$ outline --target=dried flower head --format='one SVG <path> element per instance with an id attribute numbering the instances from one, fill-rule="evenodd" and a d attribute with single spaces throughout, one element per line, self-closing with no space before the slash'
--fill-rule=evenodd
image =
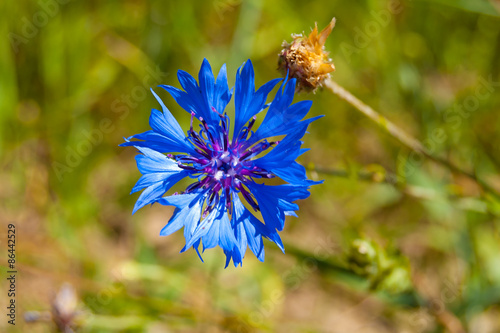
<path id="1" fill-rule="evenodd" d="M 283 49 L 279 55 L 279 68 L 285 75 L 288 71 L 289 76 L 297 79 L 297 91 L 305 90 L 306 91 L 313 91 L 317 89 L 329 75 L 335 68 L 324 47 L 327 38 L 335 25 L 336 20 L 333 18 L 329 25 L 323 29 L 320 33 L 318 33 L 317 22 L 311 33 L 306 37 L 302 34 L 292 34 L 293 41 L 290 44 L 285 41 L 282 45 Z"/>
<path id="2" fill-rule="evenodd" d="M 52 321 L 57 326 L 57 332 L 68 333 L 74 333 L 81 325 L 83 312 L 79 310 L 79 300 L 75 289 L 70 284 L 65 283 L 60 289 L 54 297 L 52 301 L 52 307 L 51 311 L 26 311 L 24 314 L 24 318 L 27 323 L 46 322 Z"/>
<path id="3" fill-rule="evenodd" d="M 57 326 L 60 332 L 69 333 L 73 333 L 74 329 L 77 325 L 77 320 L 79 315 L 82 314 L 78 310 L 78 297 L 74 288 L 70 284 L 66 283 L 60 288 L 52 303 L 52 319 Z"/>

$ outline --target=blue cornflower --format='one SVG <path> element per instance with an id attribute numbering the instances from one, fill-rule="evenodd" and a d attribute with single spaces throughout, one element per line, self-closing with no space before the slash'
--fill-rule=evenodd
<path id="1" fill-rule="evenodd" d="M 204 249 L 220 246 L 226 255 L 226 268 L 232 258 L 235 266 L 241 264 L 248 245 L 259 260 L 264 261 L 263 237 L 273 241 L 284 252 L 284 248 L 278 233 L 284 228 L 285 215 L 294 215 L 299 208 L 293 201 L 309 197 L 308 186 L 319 183 L 307 179 L 305 169 L 294 160 L 307 150 L 301 148 L 301 139 L 306 132 L 308 125 L 319 117 L 302 120 L 312 105 L 312 101 L 302 101 L 291 105 L 295 89 L 295 79 L 284 80 L 273 101 L 266 105 L 267 96 L 281 79 L 273 79 L 255 91 L 253 66 L 250 60 L 238 69 L 234 91 L 235 97 L 235 121 L 231 140 L 230 135 L 230 119 L 224 111 L 234 92 L 228 88 L 226 67 L 223 65 L 216 79 L 210 65 L 205 58 L 199 73 L 199 83 L 187 72 L 178 70 L 178 79 L 184 91 L 172 86 L 162 85 L 183 109 L 191 114 L 191 125 L 186 136 L 176 120 L 155 92 L 151 91 L 161 106 L 162 112 L 153 108 L 149 122 L 152 130 L 129 137 L 121 146 L 134 146 L 142 153 L 136 156 L 137 166 L 142 175 L 131 192 L 143 190 L 134 207 L 134 213 L 143 206 L 157 202 L 176 207 L 173 215 L 166 226 L 161 230 L 160 235 L 168 235 L 184 227 L 185 245 L 181 252 L 191 247 L 197 251 L 201 242 Z M 185 176 L 196 180 L 181 193 L 162 197 L 172 186 Z M 280 177 L 289 184 L 271 186 L 256 182 L 260 180 Z M 253 131 L 257 114 L 269 107 L 260 127 Z M 257 212 L 261 212 L 265 224 L 253 215 L 242 201 Z M 200 122 L 200 131 L 193 130 L 194 117 Z M 284 136 L 281 141 L 268 141 L 271 137 Z"/>

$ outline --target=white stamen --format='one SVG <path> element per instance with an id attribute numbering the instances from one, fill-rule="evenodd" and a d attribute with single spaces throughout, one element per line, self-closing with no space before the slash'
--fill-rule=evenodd
<path id="1" fill-rule="evenodd" d="M 223 175 L 223 171 L 220 170 L 216 172 L 214 178 L 215 179 L 218 181 L 221 180 L 221 179 Z"/>

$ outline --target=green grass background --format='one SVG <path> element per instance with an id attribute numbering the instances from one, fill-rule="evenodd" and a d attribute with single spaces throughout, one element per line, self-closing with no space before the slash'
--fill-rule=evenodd
<path id="1" fill-rule="evenodd" d="M 312 124 L 303 145 L 312 149 L 299 159 L 313 179 L 326 179 L 323 185 L 312 187 L 310 199 L 300 202 L 299 218 L 289 218 L 281 235 L 287 249 L 286 255 L 266 241 L 266 262 L 261 263 L 248 251 L 242 268 L 224 268 L 224 257 L 220 248 L 205 252 L 202 264 L 193 250 L 179 255 L 184 240 L 181 232 L 164 238 L 157 235 L 172 214 L 170 207 L 155 205 L 130 215 L 138 194 L 128 195 L 139 175 L 132 150 L 118 147 L 124 137 L 147 130 L 150 110 L 158 105 L 148 89 L 153 86 L 185 130 L 190 118 L 158 84 L 178 85 L 175 72 L 180 68 L 196 75 L 205 56 L 216 72 L 226 62 L 231 86 L 237 69 L 247 58 L 255 65 L 257 87 L 280 75 L 276 70 L 281 43 L 293 33 L 308 32 L 316 21 L 321 29 L 335 16 L 338 22 L 326 44 L 337 69 L 332 78 L 450 161 L 476 173 L 492 186 L 500 190 L 500 3 L 495 0 L 332 1 L 238 0 L 194 1 L 38 1 L 19 0 L 0 3 L 0 234 L 2 275 L 7 269 L 7 223 L 17 225 L 17 326 L 6 324 L 7 281 L 1 276 L 0 329 L 15 332 L 56 332 L 52 322 L 23 323 L 26 311 L 50 311 L 52 300 L 64 283 L 70 283 L 78 294 L 80 332 L 448 332 L 462 325 L 467 332 L 500 333 L 500 200 L 483 192 L 473 181 L 428 161 L 407 162 L 409 152 L 358 112 L 326 90 L 295 98 L 314 100 L 310 114 L 327 116 Z M 357 177 L 358 172 L 400 175 L 396 185 Z M 446 135 L 444 140 L 431 139 L 437 129 Z M 484 86 L 484 80 L 497 83 Z"/>

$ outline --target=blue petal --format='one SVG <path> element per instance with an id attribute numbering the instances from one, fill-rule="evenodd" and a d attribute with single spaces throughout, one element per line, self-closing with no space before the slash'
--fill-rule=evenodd
<path id="1" fill-rule="evenodd" d="M 207 217 L 200 221 L 200 222 L 193 231 L 189 237 L 186 237 L 186 244 L 184 250 L 192 246 L 197 241 L 207 234 L 213 222 L 214 224 L 219 219 L 220 219 L 225 212 L 224 210 L 219 210 L 220 206 L 220 202 L 218 207 L 214 209 L 211 213 L 209 213 Z"/>
<path id="2" fill-rule="evenodd" d="M 201 242 L 201 240 L 198 240 L 198 241 L 194 243 L 193 247 L 195 250 L 198 256 L 203 263 L 204 261 L 199 251 L 199 246 Z"/>
<path id="3" fill-rule="evenodd" d="M 215 129 L 219 128 L 220 115 L 224 113 L 225 108 L 229 101 L 231 96 L 228 88 L 226 67 L 225 64 L 221 67 L 216 82 L 211 67 L 207 59 L 205 58 L 200 69 L 198 78 L 199 78 L 200 87 L 204 101 L 204 103 L 209 111 L 205 118 L 208 124 Z"/>
<path id="4" fill-rule="evenodd" d="M 241 202 L 237 194 L 233 194 L 233 211 L 232 222 L 238 240 L 240 251 L 243 258 L 248 243 L 251 250 L 260 261 L 264 261 L 264 250 L 262 238 L 263 234 L 261 232 L 265 230 L 265 226 L 247 210 L 245 206 Z"/>
<path id="5" fill-rule="evenodd" d="M 130 194 L 134 193 L 141 190 L 145 188 L 164 181 L 172 175 L 168 173 L 148 173 L 150 174 L 146 174 L 142 175 L 133 188 Z"/>
<path id="6" fill-rule="evenodd" d="M 194 148 L 185 136 L 180 126 L 158 95 L 151 89 L 151 91 L 161 106 L 163 111 L 162 113 L 159 110 L 153 109 L 150 116 L 149 123 L 153 131 L 147 131 L 147 132 L 132 136 L 126 139 L 127 142 L 120 145 L 121 146 L 134 146 L 148 147 L 163 152 L 184 152 L 190 154 L 196 154 Z M 128 142 L 132 139 L 147 140 L 144 142 Z"/>
<path id="7" fill-rule="evenodd" d="M 214 101 L 213 99 L 212 104 L 217 111 L 222 114 L 230 100 L 232 96 L 232 90 L 229 90 L 228 86 L 227 77 L 227 71 L 226 66 L 224 63 L 218 74 L 215 86 Z"/>
<path id="8" fill-rule="evenodd" d="M 238 252 L 239 250 L 238 245 L 235 238 L 227 213 L 225 213 L 219 221 L 219 246 L 223 249 L 229 251 L 233 251 L 234 247 Z"/>
<path id="9" fill-rule="evenodd" d="M 171 205 L 176 207 L 173 215 L 166 226 L 161 230 L 160 235 L 162 236 L 166 236 L 178 230 L 184 226 L 184 234 L 186 241 L 190 239 L 194 231 L 200 220 L 203 203 L 205 199 L 204 193 L 194 192 L 192 193 L 169 196 L 158 200 L 159 203 L 165 205 Z"/>
<path id="10" fill-rule="evenodd" d="M 176 207 L 172 216 L 166 225 L 162 228 L 159 234 L 161 236 L 167 236 L 175 232 L 180 229 L 184 226 L 185 218 L 179 218 L 179 216 L 184 215 L 188 212 L 188 211 L 177 208 Z M 194 210 L 189 210 L 190 212 L 194 212 Z"/>
<path id="11" fill-rule="evenodd" d="M 265 103 L 269 93 L 281 79 L 275 79 L 268 82 L 259 88 L 255 93 L 254 74 L 253 66 L 250 60 L 247 60 L 238 70 L 236 75 L 235 94 L 235 119 L 234 136 L 237 137 L 244 125 L 255 115 L 267 107 Z"/>
<path id="12" fill-rule="evenodd" d="M 157 110 L 152 110 L 157 112 L 152 113 L 151 117 L 155 116 L 152 122 L 150 117 L 150 124 L 153 129 L 157 132 L 162 134 L 170 138 L 174 138 L 180 141 L 182 141 L 185 137 L 181 127 L 158 95 L 157 95 L 152 88 L 151 91 L 152 93 L 162 108 L 162 114 Z"/>
<path id="13" fill-rule="evenodd" d="M 176 162 L 163 154 L 151 149 L 137 146 L 136 148 L 144 155 L 137 155 L 136 157 L 137 165 L 139 170 L 142 174 L 156 172 L 178 172 L 184 169 L 179 168 Z"/>
<path id="14" fill-rule="evenodd" d="M 223 194 L 216 208 L 207 217 L 207 226 L 204 225 L 204 221 L 201 222 L 199 228 L 204 228 L 208 230 L 206 231 L 200 231 L 200 235 L 205 232 L 205 235 L 202 235 L 203 250 L 214 247 L 218 245 L 225 251 L 233 251 L 233 250 L 237 244 L 225 207 L 225 199 Z M 203 223 L 203 227 L 201 227 Z"/>
<path id="15" fill-rule="evenodd" d="M 206 235 L 203 238 L 203 252 L 207 249 L 213 248 L 217 246 L 219 242 L 220 232 L 219 224 L 217 223 L 212 223 L 212 225 L 208 227 L 208 231 Z"/>
<path id="16" fill-rule="evenodd" d="M 206 120 L 209 125 L 213 128 L 218 129 L 220 119 L 219 114 L 223 114 L 224 111 L 231 98 L 231 92 L 228 88 L 226 67 L 224 64 L 218 74 L 217 80 L 215 80 L 211 67 L 207 59 L 204 59 L 198 75 L 199 81 L 199 85 L 193 77 L 185 71 L 178 70 L 178 78 L 180 83 L 185 92 L 168 85 L 159 85 L 163 88 L 168 91 L 180 106 L 190 113 L 193 112 L 198 119 L 202 118 Z"/>
<path id="17" fill-rule="evenodd" d="M 262 123 L 258 129 L 250 138 L 247 142 L 248 147 L 252 145 L 256 142 L 267 137 L 287 134 L 294 130 L 296 126 L 306 125 L 323 116 L 316 117 L 302 121 L 300 121 L 305 115 L 311 107 L 312 103 L 311 101 L 302 101 L 290 106 L 292 101 L 295 87 L 295 79 L 292 79 L 287 82 L 286 87 L 284 82 L 273 100 L 265 117 Z"/>
<path id="18" fill-rule="evenodd" d="M 307 125 L 300 125 L 293 128 L 293 131 L 284 138 L 270 151 L 264 156 L 253 161 L 255 165 L 264 169 L 269 169 L 279 167 L 283 167 L 292 161 L 294 161 L 300 154 L 301 142 L 300 140 L 304 135 L 307 129 Z"/>
<path id="19" fill-rule="evenodd" d="M 310 180 L 306 178 L 306 173 L 305 168 L 301 165 L 294 161 L 289 166 L 281 168 L 273 168 L 269 170 L 275 175 L 280 178 L 293 185 L 305 185 L 309 186 L 323 183 L 323 180 L 317 181 Z"/>
<path id="20" fill-rule="evenodd" d="M 214 91 L 213 90 L 214 86 L 215 78 L 213 74 L 212 69 L 210 64 L 206 58 L 204 58 L 198 75 L 198 78 L 201 90 L 206 92 L 205 93 L 205 97 L 207 97 L 208 101 L 214 100 L 213 99 L 213 95 Z"/>
<path id="21" fill-rule="evenodd" d="M 143 191 L 137 200 L 135 206 L 134 206 L 132 214 L 135 214 L 136 211 L 141 208 L 148 204 L 153 203 L 156 201 L 166 192 L 162 183 L 157 183 L 151 186 L 150 186 Z"/>
<path id="22" fill-rule="evenodd" d="M 252 214 L 248 210 L 242 203 L 237 194 L 233 194 L 233 212 L 231 224 L 234 230 L 242 258 L 243 259 L 247 245 L 247 243 L 251 250 L 260 261 L 264 261 L 264 248 L 262 238 L 263 237 L 267 238 L 276 243 L 281 250 L 284 251 L 284 247 L 278 234 L 274 229 L 269 228 L 260 221 Z"/>
<path id="23" fill-rule="evenodd" d="M 257 200 L 266 225 L 270 228 L 279 230 L 279 231 L 283 230 L 285 219 L 286 212 L 291 211 L 298 210 L 298 206 L 292 202 L 299 199 L 304 199 L 309 196 L 308 187 L 306 186 L 288 185 L 270 186 L 253 183 L 247 183 L 246 185 Z"/>
<path id="24" fill-rule="evenodd" d="M 235 267 L 239 266 L 237 265 L 242 265 L 242 258 L 238 249 L 236 247 L 231 251 L 224 251 L 226 258 L 225 269 L 228 266 L 232 258 Z"/>
<path id="25" fill-rule="evenodd" d="M 198 109 L 202 112 L 203 109 L 196 100 L 193 100 L 191 96 L 187 93 L 175 87 L 168 85 L 160 85 L 158 86 L 166 90 L 183 109 L 189 113 L 194 112 L 198 119 L 202 115 L 197 112 Z M 185 73 L 188 75 L 190 74 Z"/>
<path id="26" fill-rule="evenodd" d="M 236 112 L 235 125 L 235 134 L 237 134 L 242 126 L 247 121 L 252 117 L 247 117 L 247 111 L 253 100 L 253 95 L 255 91 L 254 76 L 254 72 L 252 62 L 248 59 L 238 70 L 236 74 L 235 91 L 235 108 Z"/>
<path id="27" fill-rule="evenodd" d="M 175 140 L 170 139 L 160 134 L 151 130 L 143 133 L 138 134 L 125 138 L 126 142 L 118 145 L 124 147 L 128 146 L 143 147 L 150 148 L 159 152 L 164 153 L 185 152 L 189 154 L 198 154 L 191 147 L 191 143 L 189 143 L 187 139 L 185 139 L 186 145 L 182 144 Z M 129 141 L 133 139 L 141 140 L 145 141 Z M 187 144 L 189 148 L 185 148 Z"/>
<path id="28" fill-rule="evenodd" d="M 189 175 L 184 170 L 180 172 L 172 174 L 163 173 L 161 180 L 155 183 L 149 182 L 151 180 L 148 178 L 151 174 L 142 176 L 131 191 L 132 194 L 148 186 L 141 194 L 136 202 L 133 211 L 132 215 L 139 209 L 148 204 L 153 203 L 159 199 L 175 184 L 181 179 Z"/>
<path id="29" fill-rule="evenodd" d="M 178 79 L 184 91 L 182 91 L 174 87 L 167 85 L 158 85 L 169 92 L 179 105 L 189 113 L 193 112 L 198 119 L 201 117 L 209 119 L 211 111 L 205 102 L 201 90 L 196 81 L 190 74 L 180 69 L 177 73 Z"/>
<path id="30" fill-rule="evenodd" d="M 208 115 L 205 116 L 205 120 L 211 124 L 218 124 L 219 120 L 218 116 L 211 110 L 212 104 L 213 99 L 214 101 L 214 89 L 215 79 L 210 65 L 206 58 L 204 59 L 201 66 L 198 77 L 200 88 L 204 102 L 208 110 Z M 219 112 L 221 110 L 216 110 Z"/>
<path id="31" fill-rule="evenodd" d="M 300 148 L 302 144 L 300 140 L 306 132 L 308 125 L 299 124 L 294 130 L 278 143 L 276 147 L 274 148 L 264 156 L 253 161 L 254 165 L 270 172 L 281 178 L 291 184 L 298 185 L 312 185 L 322 183 L 320 182 L 315 182 L 307 179 L 305 168 L 296 162 L 295 160 L 299 155 L 308 150 Z"/>
<path id="32" fill-rule="evenodd" d="M 136 147 L 144 155 L 137 155 L 136 158 L 138 169 L 143 175 L 136 184 L 132 190 L 131 194 L 145 188 L 146 188 L 139 197 L 134 207 L 133 214 L 139 209 L 148 204 L 153 203 L 159 199 L 163 195 L 176 183 L 181 179 L 187 176 L 188 172 L 178 167 L 176 162 L 157 152 L 148 148 L 140 147 Z"/>
<path id="33" fill-rule="evenodd" d="M 242 258 L 245 256 L 246 251 L 248 243 L 247 237 L 245 229 L 245 225 L 246 221 L 241 221 L 241 216 L 235 216 L 236 204 L 236 200 L 240 201 L 239 200 L 238 196 L 235 192 L 233 195 L 234 199 L 233 204 L 233 213 L 231 221 L 232 228 L 233 228 L 238 247 L 240 253 Z"/>
<path id="34" fill-rule="evenodd" d="M 170 124 L 171 124 L 167 117 L 165 117 L 165 113 L 161 113 L 159 110 L 153 109 L 150 116 L 149 123 L 152 129 L 157 133 L 163 136 L 168 140 L 176 145 L 177 150 L 176 148 L 175 152 L 185 152 L 190 154 L 195 151 L 192 145 L 183 134 L 180 136 L 176 133 L 171 132 Z"/>

